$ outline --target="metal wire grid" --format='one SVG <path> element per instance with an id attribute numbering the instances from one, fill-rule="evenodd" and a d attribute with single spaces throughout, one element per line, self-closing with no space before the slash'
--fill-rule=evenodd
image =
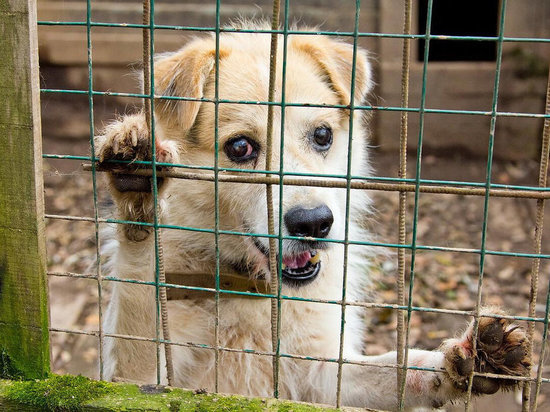
<path id="1" fill-rule="evenodd" d="M 220 351 L 274 357 L 274 397 L 278 397 L 278 366 L 280 357 L 338 363 L 337 406 L 340 406 L 342 364 L 354 364 L 396 368 L 400 382 L 400 410 L 406 395 L 404 384 L 407 370 L 437 371 L 431 368 L 408 366 L 407 360 L 410 319 L 412 312 L 449 313 L 474 316 L 477 324 L 482 292 L 485 255 L 533 258 L 532 286 L 537 290 L 540 259 L 550 259 L 550 255 L 541 254 L 542 219 L 537 219 L 534 253 L 507 252 L 487 250 L 485 243 L 487 230 L 489 198 L 498 196 L 537 199 L 538 218 L 543 213 L 545 199 L 550 198 L 550 188 L 546 187 L 550 128 L 550 109 L 544 114 L 497 111 L 502 45 L 506 42 L 529 42 L 550 43 L 550 39 L 507 37 L 503 36 L 506 11 L 506 0 L 501 3 L 499 33 L 497 37 L 461 36 L 435 36 L 430 33 L 433 5 L 433 0 L 428 1 L 425 35 L 410 34 L 410 23 L 401 34 L 359 32 L 360 0 L 356 0 L 354 32 L 304 31 L 290 30 L 288 24 L 289 0 L 285 0 L 283 28 L 279 29 L 280 1 L 274 1 L 272 30 L 223 29 L 220 25 L 220 0 L 216 0 L 216 27 L 196 27 L 156 25 L 154 21 L 154 0 L 144 0 L 144 24 L 135 24 L 94 22 L 91 18 L 91 0 L 87 0 L 86 22 L 65 22 L 39 21 L 39 25 L 85 26 L 87 34 L 88 66 L 88 90 L 41 89 L 43 93 L 87 94 L 89 105 L 91 156 L 76 156 L 44 153 L 43 158 L 65 159 L 89 161 L 93 184 L 94 218 L 46 214 L 46 218 L 95 222 L 97 267 L 96 274 L 83 274 L 50 272 L 49 275 L 97 280 L 100 324 L 98 331 L 87 331 L 50 328 L 51 332 L 59 332 L 97 336 L 99 340 L 99 372 L 103 380 L 103 339 L 107 337 L 155 342 L 157 346 L 157 380 L 160 384 L 160 346 L 180 346 L 212 349 L 216 354 L 216 391 L 219 379 L 218 359 Z M 218 185 L 219 181 L 236 181 L 266 185 L 268 196 L 272 185 L 278 185 L 281 205 L 284 185 L 334 186 L 346 188 L 346 223 L 344 239 L 320 239 L 316 240 L 343 244 L 345 263 L 349 245 L 356 245 L 394 248 L 402 252 L 410 249 L 411 259 L 408 304 L 401 300 L 398 305 L 346 301 L 347 264 L 343 268 L 344 278 L 341 300 L 307 299 L 282 295 L 280 286 L 281 274 L 279 269 L 277 287 L 268 294 L 224 290 L 220 288 L 219 235 L 251 236 L 269 238 L 272 251 L 277 240 L 281 249 L 283 240 L 300 238 L 282 235 L 281 224 L 276 235 L 272 224 L 268 234 L 238 232 L 219 229 L 219 204 Z M 134 162 L 152 167 L 139 173 L 152 175 L 154 203 L 157 207 L 157 176 L 191 179 L 212 180 L 215 185 L 215 229 L 175 226 L 160 223 L 156 212 L 152 223 L 100 218 L 98 213 L 96 175 L 101 170 L 94 155 L 93 97 L 98 95 L 143 98 L 154 112 L 154 98 L 206 102 L 215 104 L 215 167 L 180 164 L 176 165 L 157 162 L 154 154 L 151 162 Z M 275 106 L 281 107 L 281 126 L 284 126 L 284 108 L 305 105 L 285 102 L 286 60 L 288 35 L 320 35 L 353 37 L 353 70 L 351 82 L 352 95 L 350 105 L 307 105 L 315 107 L 334 107 L 348 110 L 351 115 L 347 175 L 326 175 L 285 172 L 283 168 L 284 127 L 281 127 L 280 168 L 274 171 L 267 162 L 265 170 L 246 170 L 218 167 L 218 109 L 220 104 L 240 104 L 267 105 L 270 113 Z M 426 107 L 426 85 L 430 39 L 492 41 L 497 43 L 497 63 L 491 111 L 431 109 Z M 421 168 L 424 115 L 428 113 L 462 114 L 490 116 L 491 121 L 486 181 L 481 183 L 421 179 Z M 364 37 L 404 39 L 403 91 L 409 68 L 407 44 L 411 39 L 426 39 L 422 79 L 422 95 L 419 108 L 409 107 L 404 97 L 400 107 L 385 107 L 354 104 L 355 66 L 358 39 Z M 403 114 L 418 113 L 420 121 L 415 177 L 408 180 L 403 169 L 398 178 L 355 176 L 351 174 L 350 161 L 352 147 L 353 117 L 356 110 L 379 111 L 397 111 Z M 231 101 L 218 98 L 219 36 L 223 32 L 258 33 L 271 34 L 276 44 L 279 34 L 283 37 L 282 92 L 281 102 L 274 101 L 272 94 L 267 102 L 249 101 Z M 154 95 L 154 30 L 177 30 L 215 33 L 216 47 L 216 79 L 214 100 Z M 416 252 L 421 250 L 446 251 L 478 254 L 480 258 L 476 308 L 472 312 L 413 306 L 413 295 Z M 143 28 L 144 34 L 145 75 L 149 74 L 150 88 L 145 88 L 144 93 L 117 93 L 93 90 L 91 27 Z M 420 192 L 484 196 L 484 215 L 480 249 L 455 248 L 417 244 L 417 227 Z M 541 152 L 539 187 L 500 185 L 491 183 L 492 156 L 496 122 L 499 117 L 527 117 L 544 119 L 543 146 Z M 349 200 L 351 189 L 366 189 L 399 191 L 402 197 L 406 192 L 414 192 L 414 205 L 412 242 L 395 244 L 354 240 L 349 239 Z M 281 299 L 342 305 L 339 358 L 322 358 L 281 353 L 279 343 L 279 332 Z M 406 315 L 404 338 L 398 345 L 398 353 L 403 355 L 396 364 L 382 365 L 351 361 L 343 357 L 345 306 L 394 309 Z M 162 270 L 160 228 L 214 233 L 216 253 L 216 288 L 205 288 L 170 284 L 161 279 Z M 101 271 L 98 228 L 101 223 L 132 224 L 153 227 L 155 235 L 155 280 L 151 282 L 103 275 Z M 271 298 L 275 302 L 273 322 L 274 339 L 272 351 L 256 351 L 245 348 L 235 349 L 219 346 L 219 293 Z M 166 287 L 214 292 L 216 303 L 215 346 L 188 342 L 174 342 L 161 335 L 160 290 Z M 155 286 L 157 301 L 156 338 L 103 333 L 102 325 L 102 281 L 123 282 Z M 535 322 L 544 323 L 544 331 L 541 358 L 537 377 L 498 377 L 536 383 L 534 410 L 541 383 L 549 383 L 550 379 L 542 377 L 542 363 L 547 337 L 550 308 L 550 289 L 549 285 L 545 316 L 537 319 L 534 311 L 535 293 L 531 295 L 529 316 L 493 316 L 499 318 L 529 321 L 532 335 Z M 523 409 L 529 410 L 529 385 L 525 385 Z M 405 119 L 402 135 L 402 165 L 407 132 Z M 210 175 L 176 170 L 179 168 L 211 171 Z M 176 171 L 159 172 L 155 166 L 172 166 Z M 411 0 L 405 0 L 406 21 L 410 16 Z M 245 172 L 251 176 L 231 176 L 219 172 Z M 149 119 L 154 151 L 154 119 L 151 115 Z M 466 409 L 470 407 L 472 379 L 470 379 Z M 475 375 L 493 377 L 497 375 L 475 373 Z M 273 218 L 272 207 L 268 201 L 268 210 Z M 279 207 L 279 221 L 282 221 L 282 211 Z M 149 45 L 145 40 L 148 33 L 150 40 Z"/>

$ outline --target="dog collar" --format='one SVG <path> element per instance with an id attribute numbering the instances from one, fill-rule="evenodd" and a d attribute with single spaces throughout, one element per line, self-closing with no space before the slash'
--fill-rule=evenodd
<path id="1" fill-rule="evenodd" d="M 248 275 L 239 273 L 229 270 L 222 270 L 219 275 L 220 279 L 219 286 L 221 290 L 267 294 L 271 294 L 270 285 L 265 279 L 251 279 Z M 211 273 L 166 273 L 166 282 L 170 284 L 211 289 L 215 289 L 215 275 Z M 203 290 L 168 287 L 167 292 L 168 300 L 204 299 L 205 298 L 214 297 L 215 293 L 211 290 Z M 228 293 L 222 293 L 224 297 L 235 298 L 245 298 L 260 299 L 264 297 L 260 296 L 256 296 Z"/>

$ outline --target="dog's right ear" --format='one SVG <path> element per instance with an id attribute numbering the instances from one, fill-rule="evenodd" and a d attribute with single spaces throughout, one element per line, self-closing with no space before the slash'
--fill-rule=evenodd
<path id="1" fill-rule="evenodd" d="M 351 89 L 352 77 L 354 77 L 354 91 L 353 95 L 355 104 L 362 104 L 373 87 L 372 71 L 367 52 L 359 47 L 356 52 L 355 62 L 354 59 L 354 49 L 352 45 L 324 36 L 292 36 L 292 46 L 314 60 L 318 66 L 323 76 L 330 86 L 340 99 L 341 104 L 346 105 L 350 105 L 352 93 Z"/>
<path id="2" fill-rule="evenodd" d="M 180 98 L 201 99 L 208 78 L 214 69 L 215 65 L 216 53 L 214 42 L 209 39 L 199 39 L 190 43 L 177 52 L 161 55 L 155 61 L 155 95 Z M 170 129 L 176 128 L 184 134 L 192 127 L 202 102 L 194 100 L 187 100 L 159 98 L 155 102 L 155 113 L 158 120 L 165 128 Z M 227 54 L 220 49 L 219 54 L 220 59 Z"/>

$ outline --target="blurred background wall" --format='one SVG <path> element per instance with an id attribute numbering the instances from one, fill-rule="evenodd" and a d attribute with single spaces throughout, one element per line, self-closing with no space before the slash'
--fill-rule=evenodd
<path id="1" fill-rule="evenodd" d="M 495 72 L 496 42 L 432 41 L 428 74 L 426 104 L 428 108 L 482 111 L 490 112 Z M 504 46 L 498 110 L 503 112 L 542 113 L 550 43 L 506 42 Z M 96 91 L 137 92 L 135 73 L 139 68 L 142 47 L 141 29 L 92 27 L 93 84 Z M 86 28 L 79 26 L 39 26 L 40 60 L 44 87 L 87 90 L 88 82 Z M 471 115 L 427 114 L 425 121 L 425 148 L 438 154 L 459 151 L 475 156 L 486 157 L 490 117 Z M 498 35 L 500 0 L 463 0 L 456 2 L 436 0 L 434 4 L 432 34 L 491 36 Z M 359 44 L 371 51 L 376 71 L 377 90 L 370 103 L 381 106 L 399 107 L 402 39 L 362 37 Z M 44 135 L 66 139 L 89 138 L 87 110 L 75 110 L 87 107 L 86 96 L 43 95 Z M 542 126 L 541 119 L 511 117 L 501 117 L 497 123 L 495 154 L 496 158 L 511 159 L 538 158 Z M 353 32 L 355 0 L 292 0 L 290 4 L 290 20 L 305 25 L 319 25 L 323 30 Z M 550 37 L 550 3 L 546 0 L 509 0 L 507 8 L 504 36 L 509 37 Z M 215 27 L 215 0 L 155 0 L 155 23 L 161 25 Z M 359 31 L 376 33 L 402 33 L 403 2 L 398 0 L 362 0 L 361 5 Z M 92 0 L 92 19 L 97 22 L 141 23 L 142 2 L 138 0 Z M 39 20 L 56 21 L 86 21 L 86 0 L 38 0 Z M 221 0 L 221 23 L 226 24 L 236 17 L 270 17 L 272 0 Z M 375 116 L 373 142 L 385 151 L 397 151 L 399 142 L 399 112 L 380 112 Z M 423 59 L 423 41 L 416 40 L 412 42 L 410 107 L 420 107 Z M 115 112 L 121 113 L 138 102 L 127 98 L 95 97 L 95 122 L 98 127 Z M 176 50 L 198 32 L 157 29 L 155 33 L 155 50 L 159 52 Z M 413 1 L 413 33 L 425 33 L 426 0 Z M 409 148 L 415 150 L 418 131 L 418 114 L 409 117 Z"/>

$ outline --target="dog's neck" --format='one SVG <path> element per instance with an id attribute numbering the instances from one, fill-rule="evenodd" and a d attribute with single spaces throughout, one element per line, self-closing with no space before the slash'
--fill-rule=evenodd
<path id="1" fill-rule="evenodd" d="M 216 289 L 216 278 L 215 274 L 209 273 L 166 273 L 166 279 L 168 284 L 172 284 L 185 287 L 167 287 L 168 300 L 184 300 L 189 299 L 214 297 Z M 219 289 L 227 292 L 221 292 L 224 297 L 231 297 L 262 298 L 262 296 L 252 295 L 244 293 L 231 293 L 234 292 L 242 292 L 266 294 L 270 294 L 270 284 L 264 279 L 251 279 L 248 274 L 235 272 L 230 269 L 220 268 L 219 279 Z"/>

